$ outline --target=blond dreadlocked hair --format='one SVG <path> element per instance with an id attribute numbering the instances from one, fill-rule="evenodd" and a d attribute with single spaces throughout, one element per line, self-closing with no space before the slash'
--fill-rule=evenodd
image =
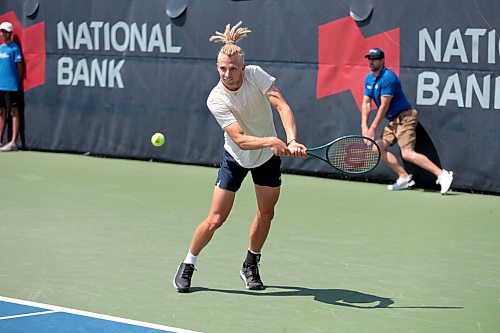
<path id="1" fill-rule="evenodd" d="M 247 33 L 251 32 L 251 30 L 245 27 L 240 27 L 242 20 L 235 25 L 231 28 L 230 24 L 227 24 L 224 33 L 216 31 L 216 35 L 211 36 L 208 40 L 215 42 L 215 43 L 220 42 L 224 43 L 219 52 L 227 56 L 239 55 L 244 56 L 244 52 L 242 48 L 235 44 L 242 38 L 247 36 Z"/>

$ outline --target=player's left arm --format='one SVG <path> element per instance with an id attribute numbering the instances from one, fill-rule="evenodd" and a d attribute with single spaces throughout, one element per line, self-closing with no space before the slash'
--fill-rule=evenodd
<path id="1" fill-rule="evenodd" d="M 279 114 L 287 137 L 286 141 L 289 148 L 291 154 L 295 156 L 306 156 L 306 152 L 307 148 L 302 144 L 298 142 L 296 130 L 296 124 L 294 115 L 290 107 L 284 98 L 280 90 L 273 83 L 271 87 L 266 91 L 266 96 L 273 107 L 277 110 Z"/>
<path id="2" fill-rule="evenodd" d="M 19 81 L 19 85 L 22 86 L 24 72 L 23 74 L 23 62 L 16 62 L 18 74 Z"/>

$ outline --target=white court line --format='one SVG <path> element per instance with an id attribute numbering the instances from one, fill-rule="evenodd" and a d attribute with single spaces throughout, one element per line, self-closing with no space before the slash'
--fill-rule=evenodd
<path id="1" fill-rule="evenodd" d="M 38 312 L 25 314 L 17 315 L 10 316 L 0 317 L 0 320 L 12 319 L 17 318 L 26 317 L 35 316 L 59 312 L 57 311 L 50 310 L 48 311 Z"/>
<path id="2" fill-rule="evenodd" d="M 40 303 L 0 296 L 0 301 L 2 301 L 14 303 L 33 307 L 44 308 L 51 310 L 53 312 L 63 312 L 76 315 L 106 320 L 142 327 L 178 333 L 200 333 L 200 332 L 183 329 L 139 321 L 95 313 L 79 310 L 61 307 L 58 306 Z"/>

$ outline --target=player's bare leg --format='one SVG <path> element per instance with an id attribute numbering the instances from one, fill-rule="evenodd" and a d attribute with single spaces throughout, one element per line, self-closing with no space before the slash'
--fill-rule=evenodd
<path id="1" fill-rule="evenodd" d="M 20 124 L 19 115 L 17 107 L 12 107 L 2 112 L 0 123 L 0 128 L 2 135 L 5 128 L 6 122 L 7 117 L 8 119 L 9 112 L 12 120 L 12 136 L 11 140 L 1 147 L 0 151 L 10 151 L 17 150 L 17 144 L 16 146 L 17 139 L 19 132 Z"/>
<path id="2" fill-rule="evenodd" d="M 195 267 L 196 258 L 205 246 L 209 243 L 215 232 L 226 220 L 232 208 L 236 193 L 215 187 L 213 194 L 211 209 L 206 219 L 200 223 L 194 233 L 188 254 L 186 258 L 179 266 L 173 280 L 174 287 L 180 292 L 189 292 L 191 284 L 191 280 Z"/>
<path id="3" fill-rule="evenodd" d="M 250 228 L 249 243 L 249 249 L 253 252 L 260 252 L 268 236 L 272 220 L 274 216 L 274 209 L 280 194 L 280 187 L 270 187 L 255 185 L 255 189 L 257 200 L 257 212 Z"/>
<path id="4" fill-rule="evenodd" d="M 412 149 L 406 149 L 402 151 L 402 155 L 404 160 L 412 163 L 434 174 L 437 178 L 436 183 L 441 186 L 441 194 L 446 194 L 449 190 L 453 181 L 453 171 L 448 171 L 439 167 L 435 164 L 426 156 L 422 154 L 416 152 Z"/>
<path id="5" fill-rule="evenodd" d="M 399 176 L 395 183 L 388 185 L 387 188 L 392 191 L 406 189 L 414 185 L 415 183 L 412 178 L 412 175 L 408 174 L 404 168 L 395 155 L 388 151 L 389 143 L 382 139 L 376 140 L 379 145 L 381 152 L 381 159 Z"/>
<path id="6" fill-rule="evenodd" d="M 5 128 L 6 121 L 7 115 L 7 110 L 4 108 L 0 108 L 0 144 L 2 141 Z"/>
<path id="7" fill-rule="evenodd" d="M 260 252 L 266 240 L 269 233 L 272 220 L 274 216 L 274 209 L 279 197 L 280 191 L 280 187 L 268 187 L 255 185 L 255 189 L 257 200 L 257 212 L 250 228 L 249 243 L 249 249 L 247 255 L 240 272 L 240 276 L 245 283 L 246 289 L 257 290 L 261 290 L 265 289 L 264 285 L 261 280 L 259 270 L 258 264 L 260 260 Z"/>
<path id="8" fill-rule="evenodd" d="M 380 139 L 376 141 L 380 148 L 381 152 L 381 158 L 389 167 L 390 168 L 397 174 L 399 178 L 404 178 L 409 176 L 409 175 L 402 165 L 400 163 L 396 156 L 387 150 L 389 146 L 389 144 L 384 140 Z"/>
<path id="9" fill-rule="evenodd" d="M 200 223 L 194 233 L 190 247 L 190 253 L 197 257 L 204 247 L 209 243 L 215 232 L 226 220 L 232 208 L 236 193 L 216 187 L 215 188 L 213 194 L 211 209 L 206 219 Z"/>
<path id="10" fill-rule="evenodd" d="M 17 142 L 18 134 L 19 136 L 20 123 L 20 119 L 18 109 L 17 107 L 11 107 L 10 113 L 11 111 L 12 127 L 12 138 L 10 142 L 14 144 Z"/>
<path id="11" fill-rule="evenodd" d="M 416 165 L 432 173 L 437 177 L 442 173 L 442 169 L 440 168 L 431 161 L 430 161 L 428 157 L 422 154 L 416 152 L 412 149 L 405 149 L 401 151 L 403 159 L 406 161 Z"/>

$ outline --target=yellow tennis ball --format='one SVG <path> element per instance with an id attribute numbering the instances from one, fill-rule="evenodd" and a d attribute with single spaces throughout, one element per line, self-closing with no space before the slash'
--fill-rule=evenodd
<path id="1" fill-rule="evenodd" d="M 165 141 L 165 136 L 161 133 L 154 133 L 151 138 L 151 142 L 154 146 L 159 147 L 163 145 Z"/>

